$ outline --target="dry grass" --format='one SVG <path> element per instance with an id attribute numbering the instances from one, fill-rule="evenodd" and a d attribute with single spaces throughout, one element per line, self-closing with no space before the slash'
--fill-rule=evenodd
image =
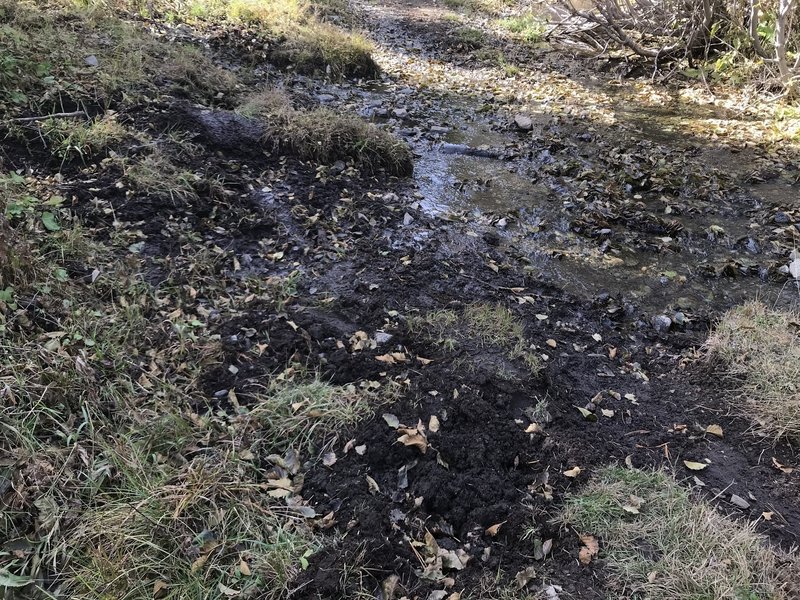
<path id="1" fill-rule="evenodd" d="M 3 226 L 30 249 L 24 259 L 31 263 L 25 277 L 6 278 L 5 268 L 0 293 L 0 457 L 0 539 L 12 542 L 17 551 L 0 553 L 1 580 L 13 582 L 15 598 L 69 597 L 84 600 L 219 598 L 238 590 L 240 597 L 280 598 L 318 543 L 305 521 L 313 513 L 302 499 L 302 466 L 332 438 L 374 409 L 384 395 L 361 386 L 331 386 L 298 366 L 290 366 L 280 375 L 215 402 L 208 398 L 202 377 L 226 359 L 217 331 L 203 322 L 206 303 L 224 295 L 215 306 L 225 320 L 242 309 L 237 299 L 252 294 L 247 282 L 220 283 L 215 266 L 200 264 L 220 257 L 186 250 L 192 266 L 169 272 L 157 289 L 142 282 L 143 260 L 125 249 L 130 240 L 120 233 L 94 242 L 90 232 L 73 224 L 69 207 L 56 201 L 54 181 L 3 175 L 0 200 L 15 211 Z M 272 311 L 291 301 L 292 283 L 285 280 L 260 294 Z M 96 266 L 96 279 L 72 278 L 64 268 L 68 263 Z M 62 228 L 53 232 L 42 226 L 41 210 L 53 211 Z M 239 360 L 257 361 L 256 349 Z M 118 236 L 122 247 L 111 247 Z"/>
<path id="2" fill-rule="evenodd" d="M 735 401 L 743 413 L 750 417 L 764 434 L 800 440 L 800 340 L 797 335 L 800 330 L 800 314 L 792 311 L 773 310 L 758 302 L 750 302 L 729 311 L 724 315 L 707 341 L 705 346 L 709 357 L 723 366 L 725 375 L 733 381 L 736 389 Z"/>
<path id="3" fill-rule="evenodd" d="M 179 199 L 192 198 L 196 196 L 194 184 L 200 179 L 190 172 L 177 167 L 163 151 L 157 150 L 138 161 L 125 164 L 124 171 L 124 178 L 135 191 L 164 198 Z"/>
<path id="4" fill-rule="evenodd" d="M 117 122 L 113 115 L 108 115 L 89 121 L 65 119 L 50 119 L 42 123 L 41 127 L 42 135 L 49 145 L 52 152 L 63 159 L 76 158 L 84 159 L 102 154 L 133 134 Z"/>
<path id="5" fill-rule="evenodd" d="M 136 0 L 95 0 L 95 3 L 150 16 L 181 21 L 200 27 L 223 25 L 235 34 L 240 32 L 248 41 L 248 47 L 254 37 L 261 42 L 252 46 L 251 50 L 255 58 L 264 58 L 283 67 L 290 67 L 299 72 L 326 72 L 336 76 L 374 77 L 379 70 L 371 57 L 372 46 L 364 37 L 344 30 L 324 19 L 325 15 L 334 12 L 342 13 L 344 7 L 341 2 L 313 2 L 306 0 L 194 0 L 187 2 L 172 0 L 158 0 L 147 2 Z"/>
<path id="6" fill-rule="evenodd" d="M 764 537 L 756 533 L 750 524 L 736 522 L 719 514 L 708 504 L 695 498 L 664 472 L 631 470 L 614 466 L 601 469 L 579 494 L 567 499 L 562 520 L 581 533 L 597 536 L 601 542 L 601 556 L 610 570 L 610 598 L 658 598 L 662 600 L 743 600 L 769 599 L 780 600 L 795 598 L 798 590 L 789 587 L 798 574 L 798 561 L 768 547 Z M 638 515 L 623 507 L 638 504 Z"/>
<path id="7" fill-rule="evenodd" d="M 370 171 L 385 170 L 391 174 L 408 175 L 413 171 L 413 158 L 407 145 L 399 139 L 354 115 L 348 115 L 323 108 L 308 110 L 295 110 L 287 95 L 278 90 L 268 90 L 251 96 L 237 109 L 241 114 L 263 120 L 267 126 L 267 141 L 278 150 L 292 153 L 304 159 L 329 164 L 338 160 L 352 160 Z"/>

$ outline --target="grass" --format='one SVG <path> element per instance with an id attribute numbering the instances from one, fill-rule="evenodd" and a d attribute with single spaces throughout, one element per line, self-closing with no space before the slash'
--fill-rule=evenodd
<path id="1" fill-rule="evenodd" d="M 792 597 L 787 583 L 797 576 L 797 562 L 769 548 L 764 537 L 756 533 L 751 525 L 734 521 L 718 513 L 708 504 L 695 498 L 668 475 L 660 471 L 642 471 L 613 466 L 602 468 L 579 493 L 567 499 L 562 520 L 580 533 L 595 535 L 602 542 L 600 555 L 609 569 L 610 598 L 658 598 L 664 600 L 720 600 L 763 599 L 780 600 Z M 638 513 L 631 512 L 631 506 L 638 506 Z"/>
<path id="2" fill-rule="evenodd" d="M 42 135 L 49 145 L 52 153 L 65 160 L 73 158 L 85 159 L 94 156 L 100 155 L 130 136 L 130 132 L 115 119 L 113 115 L 107 115 L 89 121 L 70 119 L 49 119 L 43 122 L 41 126 Z"/>
<path id="3" fill-rule="evenodd" d="M 311 2 L 307 0 L 195 0 L 188 2 L 161 0 L 146 3 L 136 0 L 115 0 L 113 6 L 132 12 L 187 23 L 201 28 L 221 25 L 232 33 L 248 40 L 244 45 L 255 59 L 264 58 L 283 67 L 289 67 L 301 73 L 328 73 L 334 76 L 374 77 L 379 69 L 371 56 L 372 46 L 364 37 L 344 30 L 325 19 L 332 14 L 338 16 L 340 21 L 347 15 L 346 6 L 340 1 Z M 256 44 L 252 43 L 254 38 L 260 41 Z"/>
<path id="4" fill-rule="evenodd" d="M 531 14 L 525 14 L 510 17 L 498 20 L 497 23 L 500 27 L 514 34 L 514 37 L 529 44 L 535 44 L 541 42 L 546 32 L 546 23 L 536 16 Z"/>
<path id="5" fill-rule="evenodd" d="M 474 50 L 482 48 L 486 41 L 484 32 L 479 29 L 468 27 L 459 27 L 452 32 L 452 40 L 454 44 L 470 50 Z"/>
<path id="6" fill-rule="evenodd" d="M 264 310 L 279 311 L 293 300 L 294 276 L 270 282 L 230 281 L 220 284 L 217 253 L 192 252 L 155 287 L 143 282 L 144 259 L 127 251 L 128 239 L 120 233 L 99 237 L 76 222 L 55 181 L 4 173 L 0 178 L 0 242 L 13 245 L 16 264 L 8 264 L 8 254 L 0 256 L 0 390 L 4 410 L 0 430 L 0 494 L 0 538 L 15 545 L 16 552 L 0 554 L 0 574 L 20 587 L 15 591 L 23 598 L 69 597 L 78 599 L 215 598 L 237 593 L 269 600 L 285 597 L 289 583 L 320 543 L 305 522 L 312 512 L 302 499 L 302 466 L 327 443 L 374 410 L 384 393 L 355 385 L 331 386 L 297 364 L 228 393 L 227 397 L 213 402 L 204 387 L 204 375 L 227 361 L 217 331 L 205 321 L 210 305 L 225 319 L 241 314 L 240 300 L 257 293 Z M 146 156 L 147 172 L 163 175 L 169 168 L 162 155 Z M 70 275 L 67 266 L 77 264 L 97 269 L 92 278 Z M 257 347 L 238 359 L 256 362 Z"/>
<path id="7" fill-rule="evenodd" d="M 524 333 L 524 327 L 511 310 L 499 305 L 487 303 L 476 303 L 465 306 L 462 312 L 449 309 L 443 309 L 432 311 L 423 316 L 413 318 L 409 320 L 409 327 L 412 333 L 424 335 L 448 351 L 453 351 L 460 345 L 468 341 L 484 346 L 500 348 L 510 360 L 520 359 L 534 374 L 541 369 L 541 362 L 538 356 L 531 350 Z"/>
<path id="8" fill-rule="evenodd" d="M 198 178 L 194 174 L 175 165 L 164 151 L 157 150 L 135 162 L 124 163 L 124 178 L 134 191 L 165 198 L 178 199 L 183 199 L 195 197 L 196 193 L 194 185 Z"/>
<path id="9" fill-rule="evenodd" d="M 248 97 L 238 109 L 241 114 L 262 120 L 267 126 L 267 142 L 279 151 L 290 152 L 304 159 L 329 164 L 338 160 L 351 160 L 371 171 L 384 170 L 397 175 L 409 175 L 413 169 L 413 157 L 407 145 L 399 139 L 354 115 L 349 115 L 324 108 L 308 110 L 297 110 L 293 108 L 290 98 L 280 90 L 267 90 Z"/>
<path id="10" fill-rule="evenodd" d="M 758 302 L 750 302 L 726 312 L 705 344 L 709 358 L 723 367 L 723 372 L 734 386 L 736 392 L 732 399 L 740 411 L 754 421 L 758 430 L 767 435 L 800 441 L 800 346 L 798 336 L 800 316 L 797 312 L 771 309 Z"/>
<path id="11" fill-rule="evenodd" d="M 513 0 L 444 0 L 444 4 L 448 9 L 476 13 L 481 13 L 495 15 L 500 13 L 513 4 Z"/>

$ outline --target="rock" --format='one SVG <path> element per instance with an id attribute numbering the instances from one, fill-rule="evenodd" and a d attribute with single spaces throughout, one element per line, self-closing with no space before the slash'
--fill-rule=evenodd
<path id="1" fill-rule="evenodd" d="M 744 510 L 750 509 L 750 504 L 743 498 L 735 494 L 731 494 L 730 503 Z"/>
<path id="2" fill-rule="evenodd" d="M 679 326 L 683 326 L 686 322 L 686 318 L 684 313 L 679 311 L 674 314 L 673 319 L 674 323 Z"/>
<path id="3" fill-rule="evenodd" d="M 784 211 L 779 211 L 774 215 L 773 220 L 775 223 L 782 224 L 787 224 L 790 222 L 790 218 L 787 213 L 783 212 Z"/>
<path id="4" fill-rule="evenodd" d="M 407 226 L 414 222 L 414 217 L 407 213 L 404 214 L 403 223 L 406 227 Z"/>
<path id="5" fill-rule="evenodd" d="M 442 134 L 446 133 L 450 131 L 450 128 L 441 126 L 431 126 L 428 130 L 432 133 L 437 133 Z"/>
<path id="6" fill-rule="evenodd" d="M 330 94 L 320 94 L 317 96 L 317 100 L 321 103 L 328 103 L 333 101 L 337 98 L 336 97 Z"/>
<path id="7" fill-rule="evenodd" d="M 340 160 L 333 163 L 330 168 L 329 171 L 331 174 L 336 175 L 341 173 L 345 170 L 346 166 L 343 161 Z"/>
<path id="8" fill-rule="evenodd" d="M 393 339 L 393 335 L 386 333 L 387 332 L 377 331 L 374 336 L 375 341 L 379 344 L 383 344 L 388 342 Z"/>
<path id="9" fill-rule="evenodd" d="M 392 112 L 393 115 L 398 118 L 404 118 L 408 116 L 408 110 L 405 108 L 395 108 Z"/>
<path id="10" fill-rule="evenodd" d="M 533 124 L 531 118 L 525 115 L 519 114 L 514 117 L 514 122 L 518 129 L 525 131 L 529 131 L 533 129 Z"/>
<path id="11" fill-rule="evenodd" d="M 672 323 L 672 319 L 665 315 L 658 315 L 652 319 L 652 325 L 655 330 L 660 333 L 664 333 L 668 332 L 671 327 Z"/>
<path id="12" fill-rule="evenodd" d="M 89 66 L 95 67 L 99 65 L 98 60 L 96 56 L 94 55 L 90 55 L 85 58 L 85 64 Z"/>

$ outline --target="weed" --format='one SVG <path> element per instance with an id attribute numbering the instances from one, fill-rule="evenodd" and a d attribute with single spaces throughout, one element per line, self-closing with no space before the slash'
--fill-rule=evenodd
<path id="1" fill-rule="evenodd" d="M 695 499 L 669 476 L 662 471 L 642 471 L 613 466 L 602 468 L 580 493 L 567 499 L 562 520 L 580 532 L 598 536 L 602 543 L 601 554 L 611 571 L 612 597 L 656 597 L 666 600 L 692 598 L 738 599 L 742 598 L 787 599 L 791 596 L 786 585 L 798 563 L 787 557 L 781 557 L 767 546 L 765 538 L 755 532 L 752 525 L 738 523 L 717 513 L 708 503 Z"/>
<path id="2" fill-rule="evenodd" d="M 735 401 L 741 411 L 755 421 L 759 429 L 766 435 L 785 436 L 796 440 L 800 440 L 800 340 L 798 336 L 797 324 L 800 317 L 797 312 L 770 309 L 758 302 L 750 302 L 726 312 L 705 344 L 709 358 L 721 364 L 737 389 Z"/>
<path id="3" fill-rule="evenodd" d="M 485 43 L 485 35 L 481 30 L 469 27 L 459 27 L 452 34 L 454 43 L 466 49 L 473 50 L 482 48 Z"/>
<path id="4" fill-rule="evenodd" d="M 501 13 L 504 9 L 513 4 L 513 0 L 444 0 L 445 6 L 452 10 L 461 10 L 474 13 L 483 13 L 493 15 Z"/>

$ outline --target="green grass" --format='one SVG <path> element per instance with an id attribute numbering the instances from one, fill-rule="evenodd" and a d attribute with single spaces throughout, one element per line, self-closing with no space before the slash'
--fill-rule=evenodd
<path id="1" fill-rule="evenodd" d="M 705 345 L 709 358 L 721 367 L 722 374 L 735 390 L 731 401 L 739 413 L 747 416 L 764 435 L 800 440 L 800 340 L 797 333 L 800 316 L 797 312 L 771 309 L 758 302 L 751 302 L 730 310 L 723 315 Z"/>
<path id="2" fill-rule="evenodd" d="M 287 95 L 277 90 L 268 90 L 248 97 L 238 109 L 241 114 L 260 119 L 266 124 L 268 133 L 265 142 L 280 151 L 290 152 L 304 159 L 329 164 L 339 160 L 351 160 L 370 171 L 384 170 L 397 175 L 409 175 L 413 169 L 413 158 L 407 145 L 394 136 L 355 116 L 323 108 L 308 110 L 295 110 Z"/>
<path id="3" fill-rule="evenodd" d="M 482 30 L 470 27 L 459 27 L 452 32 L 452 42 L 457 45 L 469 50 L 474 50 L 482 48 L 486 41 L 485 35 Z"/>
<path id="4" fill-rule="evenodd" d="M 444 0 L 444 4 L 448 9 L 476 13 L 482 13 L 492 15 L 498 14 L 513 4 L 513 0 Z"/>
<path id="5" fill-rule="evenodd" d="M 499 305 L 487 303 L 476 303 L 465 306 L 461 312 L 450 309 L 443 309 L 432 311 L 424 315 L 410 319 L 408 325 L 412 333 L 422 335 L 443 347 L 446 351 L 451 352 L 467 341 L 501 349 L 510 360 L 521 360 L 534 374 L 541 369 L 541 360 L 528 343 L 524 333 L 524 326 L 511 310 Z"/>
<path id="6" fill-rule="evenodd" d="M 797 577 L 798 562 L 768 547 L 764 537 L 756 533 L 751 525 L 734 521 L 719 514 L 708 504 L 695 498 L 668 475 L 660 471 L 642 471 L 613 466 L 601 469 L 581 491 L 566 500 L 562 517 L 564 522 L 582 534 L 591 534 L 600 540 L 600 557 L 608 568 L 609 598 L 658 598 L 664 600 L 723 600 L 789 599 L 788 582 Z"/>
<path id="7" fill-rule="evenodd" d="M 194 174 L 175 165 L 165 152 L 157 150 L 139 160 L 123 162 L 124 168 L 124 179 L 134 191 L 165 198 L 179 199 L 196 197 L 195 184 L 199 179 Z"/>
<path id="8" fill-rule="evenodd" d="M 525 14 L 501 19 L 497 21 L 498 26 L 514 34 L 514 37 L 529 44 L 535 44 L 542 41 L 547 28 L 545 22 L 538 17 L 531 14 Z"/>

